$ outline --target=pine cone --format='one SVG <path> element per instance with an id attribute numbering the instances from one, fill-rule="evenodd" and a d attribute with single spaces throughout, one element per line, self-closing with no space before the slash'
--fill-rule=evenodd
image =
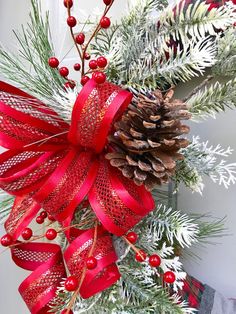
<path id="1" fill-rule="evenodd" d="M 144 184 L 149 191 L 156 185 L 168 182 L 170 177 L 174 174 L 176 166 L 176 160 L 184 158 L 178 151 L 181 148 L 188 146 L 188 141 L 180 136 L 189 132 L 189 127 L 181 123 L 181 120 L 189 119 L 191 115 L 188 111 L 187 105 L 180 100 L 172 98 L 175 90 L 171 89 L 164 95 L 159 89 L 147 96 L 141 95 L 129 105 L 128 109 L 119 121 L 115 125 L 115 134 L 108 139 L 114 148 L 114 152 L 106 154 L 106 158 L 110 160 L 111 165 L 120 169 L 125 177 L 132 179 L 138 185 Z"/>

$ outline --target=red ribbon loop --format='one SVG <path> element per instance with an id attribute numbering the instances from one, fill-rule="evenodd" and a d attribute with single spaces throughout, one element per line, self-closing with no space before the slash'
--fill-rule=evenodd
<path id="1" fill-rule="evenodd" d="M 86 260 L 89 255 L 89 253 L 95 239 L 95 245 L 92 255 L 96 258 L 97 262 L 97 266 L 92 270 L 87 269 L 85 275 L 80 291 L 81 296 L 84 298 L 88 298 L 99 292 L 100 292 L 106 289 L 116 282 L 120 277 L 118 269 L 115 263 L 117 261 L 117 257 L 113 247 L 111 236 L 109 234 L 101 225 L 97 229 L 97 235 L 96 240 L 94 237 L 95 229 L 93 228 L 86 231 L 81 235 L 76 238 L 70 245 L 64 254 L 66 263 L 69 270 L 71 274 L 75 276 L 80 280 L 83 274 L 83 270 L 86 269 Z"/>
<path id="2" fill-rule="evenodd" d="M 12 236 L 15 241 L 23 230 L 36 214 L 40 207 L 44 209 L 65 227 L 69 227 L 74 211 L 87 196 L 91 206 L 102 225 L 98 226 L 98 232 L 92 255 L 98 259 L 98 266 L 93 270 L 87 270 L 85 266 L 85 261 L 89 254 L 94 240 L 94 228 L 86 231 L 72 228 L 65 232 L 69 240 L 73 239 L 65 253 L 65 258 L 69 271 L 78 278 L 82 280 L 82 273 L 86 270 L 85 278 L 82 282 L 80 293 L 82 297 L 87 298 L 107 288 L 118 280 L 120 276 L 116 263 L 117 257 L 114 250 L 110 233 L 121 236 L 134 226 L 149 212 L 154 208 L 154 202 L 150 193 L 143 187 L 138 187 L 130 180 L 126 178 L 105 159 L 105 153 L 110 150 L 107 138 L 113 127 L 114 123 L 126 109 L 132 98 L 132 94 L 109 82 L 99 85 L 92 78 L 83 88 L 78 96 L 73 109 L 71 127 L 66 123 L 53 111 L 33 97 L 7 84 L 0 82 L 0 144 L 11 150 L 0 155 L 0 187 L 9 193 L 17 197 L 9 218 L 6 223 L 6 229 Z M 28 243 L 19 245 L 12 250 L 13 260 L 21 267 L 34 271 L 20 286 L 20 292 L 32 313 L 42 314 L 55 293 L 56 287 L 65 273 L 60 250 L 58 246 L 48 244 Z"/>
<path id="3" fill-rule="evenodd" d="M 154 202 L 151 193 L 147 192 L 144 187 L 138 187 L 130 180 L 122 176 L 122 174 L 116 169 L 110 166 L 108 160 L 102 159 L 100 164 L 96 180 L 89 194 L 89 201 L 98 218 L 106 229 L 115 235 L 120 236 L 124 234 L 135 225 L 149 212 L 154 208 Z"/>
<path id="4" fill-rule="evenodd" d="M 18 242 L 15 248 L 11 249 L 13 261 L 22 268 L 34 272 L 26 278 L 21 284 L 19 288 L 19 291 L 29 309 L 32 314 L 39 314 L 48 313 L 48 303 L 55 297 L 55 293 L 61 281 L 61 279 L 66 277 L 66 273 L 60 247 L 54 244 L 40 243 L 22 243 Z"/>
<path id="5" fill-rule="evenodd" d="M 31 150 L 34 146 L 39 151 L 56 150 L 64 148 L 67 144 L 65 131 L 68 129 L 68 124 L 63 121 L 55 112 L 51 110 L 38 100 L 31 96 L 10 85 L 0 81 L 0 145 L 9 149 L 23 149 L 29 146 Z M 32 143 L 40 143 L 37 147 Z M 47 138 L 46 144 L 42 141 Z M 54 135 L 58 133 L 58 137 Z"/>
<path id="6" fill-rule="evenodd" d="M 38 203 L 33 200 L 32 195 L 27 195 L 23 197 L 16 197 L 13 207 L 9 216 L 4 225 L 7 232 L 9 234 L 12 236 L 13 240 L 17 240 L 18 238 L 21 234 L 23 229 L 26 228 L 39 211 L 41 207 Z"/>
<path id="7" fill-rule="evenodd" d="M 125 110 L 129 104 L 132 98 L 132 94 L 122 90 L 117 86 L 108 82 L 101 85 L 96 84 L 94 80 L 90 80 L 83 88 L 76 101 L 73 109 L 71 125 L 68 137 L 72 144 L 91 149 L 98 153 L 102 151 L 106 143 L 107 136 L 114 122 Z"/>

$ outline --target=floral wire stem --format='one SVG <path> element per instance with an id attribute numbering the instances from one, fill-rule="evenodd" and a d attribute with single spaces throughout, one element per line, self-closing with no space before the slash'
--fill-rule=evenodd
<path id="1" fill-rule="evenodd" d="M 133 251 L 139 255 L 141 257 L 143 257 L 142 254 L 141 254 L 139 249 L 133 244 L 124 236 L 121 237 L 128 243 L 128 244 L 133 250 Z"/>
<path id="2" fill-rule="evenodd" d="M 78 227 L 78 228 L 83 226 L 87 224 L 88 222 L 89 221 L 85 221 L 83 222 L 78 224 L 74 224 L 64 228 L 61 228 L 56 231 L 57 233 L 61 233 L 70 229 L 74 227 Z M 29 240 L 24 241 L 23 244 L 30 243 L 43 238 L 45 237 L 45 234 L 40 234 L 42 235 L 34 236 Z M 9 246 L 4 250 L 0 253 L 0 255 L 7 251 L 7 250 L 18 246 L 22 244 L 22 242 L 17 242 L 19 243 L 15 243 Z M 37 230 L 38 231 L 43 230 L 44 228 L 49 226 L 53 224 L 54 222 L 55 221 L 51 222 L 45 226 Z M 96 222 L 95 227 L 96 229 L 97 223 L 97 222 Z M 89 256 L 91 256 L 90 254 Z"/>
<path id="3" fill-rule="evenodd" d="M 64 314 L 69 314 L 71 309 L 73 307 L 82 285 L 85 278 L 87 268 L 85 263 L 85 266 L 83 268 L 81 277 L 78 288 L 77 289 L 73 294 L 71 299 L 66 310 L 66 313 Z M 88 257 L 91 257 L 94 251 L 96 245 L 97 239 L 97 235 L 98 221 L 96 221 L 94 231 L 94 236 L 92 245 L 89 252 Z"/>

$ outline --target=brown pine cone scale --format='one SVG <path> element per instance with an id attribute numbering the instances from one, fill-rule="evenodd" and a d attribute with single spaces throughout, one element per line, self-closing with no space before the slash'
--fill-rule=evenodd
<path id="1" fill-rule="evenodd" d="M 115 151 L 107 154 L 106 157 L 110 162 L 112 166 L 116 167 L 122 172 L 124 176 L 132 180 L 138 185 L 144 184 L 149 191 L 157 185 L 167 182 L 174 174 L 176 166 L 176 161 L 183 158 L 179 150 L 187 146 L 188 141 L 180 136 L 189 132 L 189 127 L 185 125 L 180 121 L 189 119 L 191 115 L 188 110 L 187 105 L 180 100 L 172 98 L 175 90 L 171 89 L 164 95 L 160 90 L 156 90 L 153 94 L 147 96 L 141 95 L 132 102 L 119 121 L 115 125 L 115 133 L 108 138 Z"/>

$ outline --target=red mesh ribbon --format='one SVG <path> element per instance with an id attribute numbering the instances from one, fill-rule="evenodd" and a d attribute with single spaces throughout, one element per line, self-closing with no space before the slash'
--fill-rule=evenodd
<path id="1" fill-rule="evenodd" d="M 97 260 L 97 267 L 92 270 L 87 270 L 80 291 L 81 296 L 84 298 L 88 298 L 101 291 L 109 287 L 119 279 L 120 275 L 117 267 L 115 263 L 117 261 L 117 257 L 113 247 L 111 236 L 102 226 L 98 226 L 97 235 L 93 255 Z M 73 241 L 68 248 L 65 253 L 65 260 L 70 273 L 77 277 L 79 281 L 81 280 L 82 274 L 85 267 L 86 259 L 93 244 L 94 240 L 94 232 L 95 234 L 94 228 L 88 230 L 84 232 Z"/>
<path id="2" fill-rule="evenodd" d="M 17 197 L 9 218 L 6 223 L 6 229 L 16 240 L 27 225 L 36 214 L 41 206 L 65 226 L 69 226 L 75 209 L 83 200 L 87 196 L 92 207 L 102 225 L 99 230 L 94 253 L 98 260 L 98 267 L 92 271 L 87 271 L 80 292 L 83 297 L 89 297 L 113 284 L 119 277 L 119 272 L 115 264 L 116 257 L 110 236 L 106 230 L 113 234 L 120 236 L 124 234 L 137 223 L 150 211 L 154 208 L 154 202 L 150 193 L 146 191 L 144 187 L 138 187 L 131 181 L 123 177 L 121 173 L 109 165 L 104 156 L 109 147 L 107 137 L 112 128 L 114 123 L 124 111 L 132 99 L 132 94 L 110 83 L 98 85 L 91 79 L 84 87 L 78 96 L 73 109 L 71 127 L 67 124 L 54 112 L 36 99 L 17 89 L 0 81 L 0 144 L 10 150 L 0 155 L 0 187 L 9 193 Z M 71 243 L 65 255 L 69 270 L 79 278 L 84 265 L 84 259 L 93 241 L 93 230 L 80 232 L 78 237 Z M 30 309 L 34 308 L 34 301 L 30 298 L 24 297 Z M 28 255 L 31 256 L 34 249 L 38 250 L 38 244 L 31 244 Z M 44 264 L 40 265 L 45 271 L 44 265 L 50 264 L 46 258 Z M 66 232 L 68 239 L 70 239 L 70 232 Z M 29 247 L 25 247 L 25 257 L 27 251 Z M 24 268 L 24 263 L 17 263 Z M 35 293 L 32 298 L 37 298 Z"/>
<path id="3" fill-rule="evenodd" d="M 19 245 L 12 249 L 11 248 L 12 258 L 17 265 L 22 268 L 34 272 L 26 278 L 21 284 L 19 288 L 19 292 L 27 305 L 31 313 L 36 314 L 44 314 L 49 312 L 48 303 L 54 298 L 57 288 L 61 281 L 61 279 L 66 277 L 66 273 L 62 256 L 60 246 L 54 244 L 42 243 L 22 243 L 18 242 Z"/>

